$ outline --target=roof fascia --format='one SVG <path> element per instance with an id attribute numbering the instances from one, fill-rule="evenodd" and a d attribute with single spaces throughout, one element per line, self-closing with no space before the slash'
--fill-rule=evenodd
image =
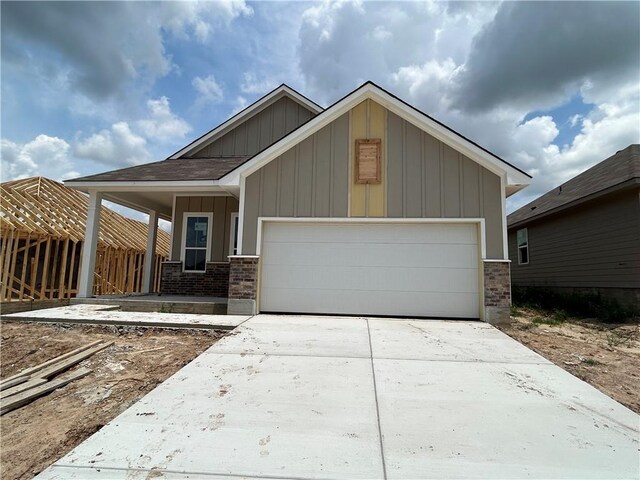
<path id="1" fill-rule="evenodd" d="M 220 186 L 218 180 L 198 180 L 194 181 L 106 181 L 102 182 L 76 181 L 66 181 L 63 185 L 82 191 L 94 190 L 103 192 L 114 191 L 169 191 L 173 192 L 192 191 L 200 191 L 204 188 L 213 192 L 217 190 L 226 191 L 222 186 Z"/>
<path id="2" fill-rule="evenodd" d="M 371 83 L 366 83 L 279 141 L 259 153 L 250 160 L 226 175 L 219 180 L 221 184 L 232 185 L 239 185 L 240 176 L 247 176 L 253 173 L 286 151 L 333 121 L 366 99 L 371 99 L 448 145 L 470 158 L 497 175 L 507 174 L 507 185 L 516 185 L 522 188 L 530 183 L 531 178 L 454 132 L 448 129 Z"/>
<path id="3" fill-rule="evenodd" d="M 189 144 L 169 157 L 167 159 L 176 159 L 188 152 L 193 150 L 205 143 L 214 141 L 226 133 L 255 115 L 286 95 L 292 98 L 316 114 L 322 113 L 323 109 L 312 101 L 286 85 L 282 84 L 249 106 L 226 121 Z"/>
<path id="4" fill-rule="evenodd" d="M 509 229 L 521 227 L 531 222 L 540 220 L 546 217 L 581 205 L 588 202 L 602 197 L 608 195 L 617 193 L 640 186 L 640 178 L 634 177 L 612 186 L 577 199 L 554 208 L 542 212 L 536 215 L 512 224 L 508 224 L 508 216 L 507 219 L 507 228 Z M 526 208 L 531 204 L 528 204 L 520 208 Z M 510 215 L 512 215 L 518 211 L 517 210 Z"/>

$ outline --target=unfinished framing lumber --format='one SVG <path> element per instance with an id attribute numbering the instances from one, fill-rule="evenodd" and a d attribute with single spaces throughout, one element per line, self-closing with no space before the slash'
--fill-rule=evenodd
<path id="1" fill-rule="evenodd" d="M 103 343 L 56 363 L 40 371 L 33 375 L 34 377 L 45 378 L 49 378 L 73 366 L 100 351 L 112 345 L 115 342 L 112 341 Z"/>
<path id="2" fill-rule="evenodd" d="M 13 410 L 29 403 L 35 399 L 48 393 L 56 389 L 64 386 L 91 373 L 91 370 L 86 368 L 80 368 L 80 369 L 60 378 L 53 380 L 42 385 L 31 389 L 20 394 L 15 395 L 2 402 L 0 409 L 0 415 L 3 415 Z"/>
<path id="3" fill-rule="evenodd" d="M 70 298 L 77 293 L 78 272 L 82 261 L 82 243 L 84 239 L 88 200 L 86 195 L 45 178 L 35 177 L 0 184 L 0 194 L 2 198 L 0 205 L 0 302 Z M 148 260 L 146 253 L 148 226 L 144 223 L 122 216 L 104 206 L 102 210 L 94 282 L 94 294 L 123 294 L 140 292 L 145 261 L 153 261 L 157 266 L 169 256 L 169 233 L 158 229 L 155 255 Z M 158 290 L 160 282 L 160 268 L 155 268 L 156 276 L 153 283 Z"/>
<path id="4" fill-rule="evenodd" d="M 52 359 L 38 365 L 26 369 L 17 374 L 2 380 L 0 383 L 0 390 L 10 387 L 5 387 L 5 384 L 15 379 L 22 377 L 30 377 L 37 372 L 56 363 L 66 359 L 86 350 L 102 342 L 102 340 L 97 340 L 81 347 L 75 349 Z"/>
<path id="5" fill-rule="evenodd" d="M 28 376 L 22 376 L 24 377 L 19 377 L 11 379 L 12 380 L 5 381 L 0 384 L 0 390 L 5 390 L 7 389 L 26 382 L 30 379 L 29 378 Z"/>
<path id="6" fill-rule="evenodd" d="M 48 381 L 46 378 L 32 378 L 28 380 L 28 381 L 7 389 L 0 391 L 0 399 L 4 399 L 10 397 L 14 395 L 19 394 L 32 388 L 40 386 Z"/>

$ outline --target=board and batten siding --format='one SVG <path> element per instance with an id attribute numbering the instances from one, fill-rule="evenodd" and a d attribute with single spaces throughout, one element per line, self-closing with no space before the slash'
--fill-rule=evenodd
<path id="1" fill-rule="evenodd" d="M 189 152 L 187 156 L 192 157 L 248 156 L 252 156 L 281 138 L 312 118 L 315 114 L 306 108 L 290 98 L 285 96 L 265 108 L 218 139 L 194 152 Z"/>
<path id="2" fill-rule="evenodd" d="M 257 234 L 257 217 L 348 217 L 349 161 L 349 115 L 345 114 L 286 152 L 246 179 L 245 210 L 243 233 L 243 254 L 255 254 Z"/>
<path id="3" fill-rule="evenodd" d="M 503 259 L 502 214 L 502 200 L 500 178 L 496 175 L 393 113 L 387 112 L 387 217 L 396 218 L 485 218 L 487 259 Z"/>
<path id="4" fill-rule="evenodd" d="M 183 224 L 183 217 L 185 212 L 192 212 L 213 213 L 212 245 L 210 255 L 207 261 L 216 262 L 228 262 L 231 220 L 231 215 L 238 212 L 238 200 L 233 197 L 223 196 L 177 196 L 175 200 L 174 228 L 173 241 L 171 248 L 171 260 L 176 261 L 180 260 L 181 255 Z"/>
<path id="5" fill-rule="evenodd" d="M 593 201 L 581 206 L 544 218 L 533 220 L 524 226 L 509 230 L 509 250 L 511 263 L 512 283 L 519 286 L 547 286 L 583 288 L 640 288 L 640 204 L 637 191 L 623 193 Z M 516 241 L 517 230 L 524 227 L 528 228 L 529 264 L 519 266 Z"/>
<path id="6" fill-rule="evenodd" d="M 378 217 L 401 218 L 485 218 L 487 259 L 503 259 L 503 231 L 501 183 L 498 176 L 372 101 L 367 100 L 248 177 L 245 186 L 245 213 L 243 227 L 242 254 L 256 254 L 257 218 L 262 217 Z M 369 135 L 383 138 L 383 162 L 382 185 L 356 185 L 353 176 L 355 140 Z"/>

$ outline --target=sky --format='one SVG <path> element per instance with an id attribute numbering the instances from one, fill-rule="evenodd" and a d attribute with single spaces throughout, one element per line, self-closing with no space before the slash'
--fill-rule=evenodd
<path id="1" fill-rule="evenodd" d="M 640 2 L 281 2 L 210 1 L 206 2 L 0 2 L 1 27 L 1 181 L 39 175 L 61 180 L 164 159 L 283 82 L 326 107 L 367 80 L 373 81 L 534 176 L 531 186 L 507 200 L 510 212 L 633 143 L 640 143 Z"/>

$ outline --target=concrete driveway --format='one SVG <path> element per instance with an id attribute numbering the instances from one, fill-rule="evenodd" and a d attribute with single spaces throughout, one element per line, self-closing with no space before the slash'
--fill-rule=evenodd
<path id="1" fill-rule="evenodd" d="M 258 315 L 247 321 L 39 476 L 43 478 L 267 478 L 272 479 L 495 478 L 639 478 L 639 416 L 485 323 L 473 322 Z"/>

